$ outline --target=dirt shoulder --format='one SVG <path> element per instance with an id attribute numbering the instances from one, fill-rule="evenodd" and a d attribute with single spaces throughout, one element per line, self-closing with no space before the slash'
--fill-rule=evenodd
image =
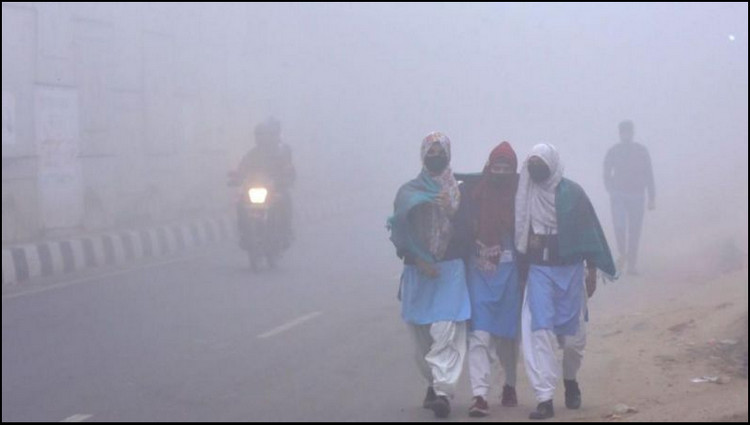
<path id="1" fill-rule="evenodd" d="M 748 329 L 748 275 L 746 266 L 739 270 L 721 274 L 695 270 L 691 273 L 626 278 L 602 288 L 591 301 L 591 318 L 586 356 L 580 378 L 585 393 L 584 400 L 589 408 L 581 410 L 574 420 L 683 421 L 748 421 L 747 343 Z M 616 404 L 624 404 L 633 408 L 614 413 Z"/>

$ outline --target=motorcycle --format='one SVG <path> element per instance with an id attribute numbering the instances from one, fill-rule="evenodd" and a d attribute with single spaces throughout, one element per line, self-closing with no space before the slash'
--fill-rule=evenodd
<path id="1" fill-rule="evenodd" d="M 237 210 L 240 245 L 247 253 L 251 269 L 255 272 L 259 271 L 264 260 L 269 269 L 274 269 L 282 253 L 288 246 L 284 238 L 283 225 L 280 214 L 280 207 L 284 201 L 285 194 L 275 190 L 272 180 L 256 176 L 243 183 Z"/>

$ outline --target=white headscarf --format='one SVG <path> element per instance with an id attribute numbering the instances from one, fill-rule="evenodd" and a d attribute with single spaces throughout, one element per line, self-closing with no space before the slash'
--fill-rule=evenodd
<path id="1" fill-rule="evenodd" d="M 535 145 L 523 163 L 519 178 L 519 183 L 515 205 L 515 241 L 517 250 L 522 253 L 526 253 L 528 242 L 529 229 L 532 225 L 536 232 L 543 234 L 557 234 L 557 225 L 555 203 L 555 191 L 562 178 L 564 168 L 559 158 L 558 152 L 554 146 L 545 143 Z M 541 183 L 535 183 L 530 177 L 528 170 L 528 159 L 533 156 L 539 157 L 550 168 L 550 177 Z"/>

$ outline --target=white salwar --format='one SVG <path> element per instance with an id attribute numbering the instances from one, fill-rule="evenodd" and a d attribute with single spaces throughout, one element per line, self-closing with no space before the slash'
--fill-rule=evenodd
<path id="1" fill-rule="evenodd" d="M 428 386 L 432 386 L 436 395 L 452 397 L 455 392 L 456 385 L 461 374 L 466 352 L 466 322 L 440 321 L 424 325 L 407 324 L 411 334 L 416 344 L 416 360 L 420 371 Z"/>
<path id="2" fill-rule="evenodd" d="M 585 317 L 587 296 L 585 289 L 583 293 L 584 303 L 579 314 L 579 324 L 577 332 L 571 336 L 558 336 L 550 329 L 540 329 L 532 332 L 531 312 L 525 295 L 523 304 L 521 322 L 522 330 L 522 349 L 527 376 L 534 391 L 538 403 L 554 399 L 554 392 L 560 376 L 560 367 L 556 352 L 556 346 L 563 350 L 562 373 L 564 380 L 576 380 L 577 373 L 581 366 L 586 342 Z M 579 284 L 584 285 L 583 280 Z"/>
<path id="3" fill-rule="evenodd" d="M 477 330 L 469 332 L 469 372 L 473 396 L 480 396 L 486 399 L 491 387 L 492 364 L 494 360 L 498 359 L 505 376 L 505 385 L 516 387 L 516 369 L 518 353 L 518 340 L 498 337 L 493 335 L 486 331 Z"/>

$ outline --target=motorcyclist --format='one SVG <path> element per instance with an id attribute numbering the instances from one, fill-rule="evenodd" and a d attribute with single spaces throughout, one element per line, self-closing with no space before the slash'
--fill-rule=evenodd
<path id="1" fill-rule="evenodd" d="M 255 146 L 245 154 L 238 167 L 237 175 L 242 183 L 247 182 L 257 176 L 268 176 L 272 181 L 276 202 L 274 206 L 282 233 L 283 246 L 287 248 L 292 238 L 291 220 L 292 216 L 292 207 L 290 195 L 290 190 L 296 178 L 296 173 L 292 160 L 292 155 L 290 147 L 281 141 L 281 126 L 278 120 L 272 117 L 260 123 L 255 128 Z"/>

